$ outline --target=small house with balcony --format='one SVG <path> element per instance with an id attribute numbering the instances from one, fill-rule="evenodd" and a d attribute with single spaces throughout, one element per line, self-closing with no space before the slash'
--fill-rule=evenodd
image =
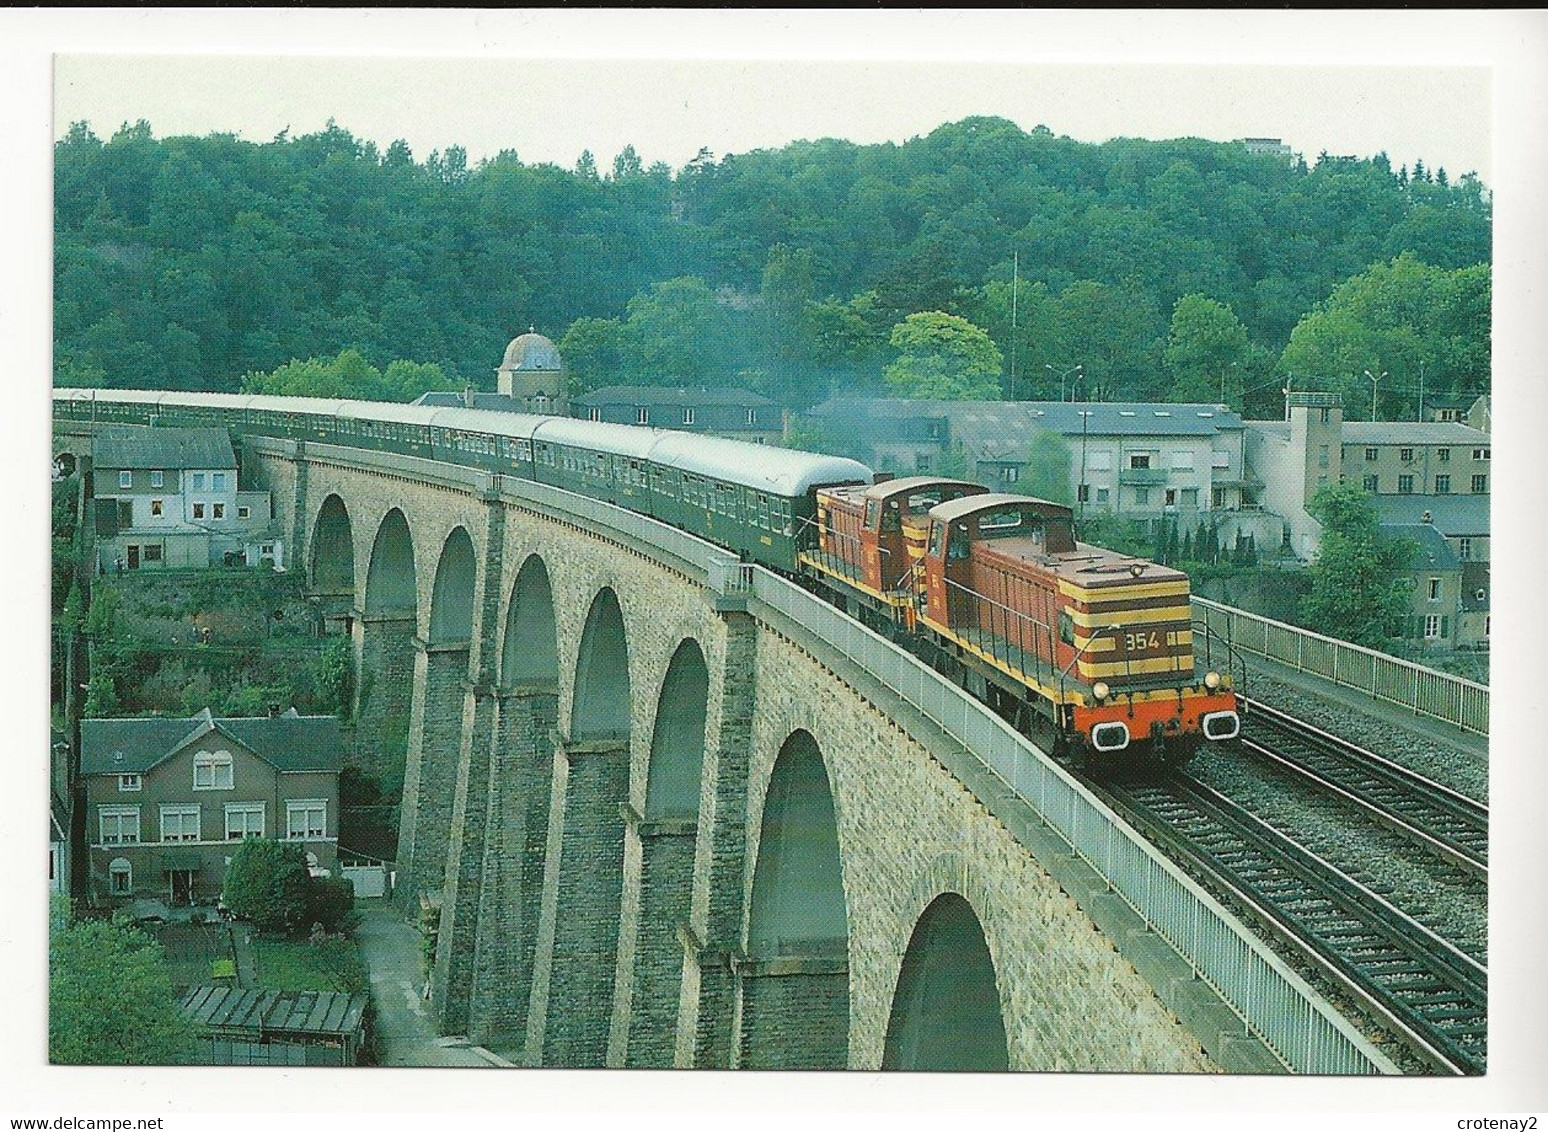
<path id="1" fill-rule="evenodd" d="M 298 715 L 295 711 L 259 718 L 216 718 L 208 709 L 191 718 L 86 719 L 81 722 L 81 776 L 84 783 L 89 900 L 96 906 L 120 906 L 142 897 L 163 900 L 172 906 L 214 903 L 222 890 L 226 869 L 239 841 L 249 837 L 268 837 L 303 844 L 314 872 L 330 871 L 336 862 L 339 813 L 338 781 L 344 744 L 336 717 Z"/>

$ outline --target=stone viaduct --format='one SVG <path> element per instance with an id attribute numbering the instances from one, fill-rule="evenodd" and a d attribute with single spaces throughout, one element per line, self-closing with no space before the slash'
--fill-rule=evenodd
<path id="1" fill-rule="evenodd" d="M 1127 1072 L 1281 1071 L 1285 1065 L 1182 959 L 1026 807 L 1006 807 L 1003 783 L 977 771 L 878 682 L 849 670 L 782 617 L 684 564 L 554 502 L 480 472 L 380 453 L 249 436 L 243 443 L 243 473 L 273 492 L 277 517 L 331 631 L 351 634 L 357 663 L 357 757 L 365 770 L 403 783 L 397 898 L 412 910 L 422 895 L 441 912 L 430 986 L 437 1023 L 528 1066 L 979 1069 Z"/>

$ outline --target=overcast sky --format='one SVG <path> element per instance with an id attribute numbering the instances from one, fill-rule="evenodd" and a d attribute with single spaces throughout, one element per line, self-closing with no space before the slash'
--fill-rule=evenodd
<path id="1" fill-rule="evenodd" d="M 668 60 L 376 56 L 359 57 L 61 55 L 55 63 L 56 136 L 83 119 L 105 138 L 123 122 L 146 118 L 158 136 L 224 131 L 262 142 L 288 128 L 292 135 L 320 130 L 329 119 L 382 147 L 402 137 L 421 160 L 432 150 L 461 144 L 474 162 L 512 148 L 525 160 L 571 166 L 589 148 L 604 169 L 623 146 L 632 144 L 647 163 L 659 160 L 678 169 L 706 145 L 718 156 L 810 138 L 838 137 L 861 143 L 901 141 L 970 115 L 998 116 L 1092 143 L 1123 135 L 1155 139 L 1194 136 L 1220 141 L 1247 136 L 1279 137 L 1312 160 L 1321 151 L 1365 157 L 1386 150 L 1395 166 L 1416 161 L 1490 179 L 1490 75 L 1484 67 L 1457 65 L 1254 65 L 958 61 Z"/>
<path id="2" fill-rule="evenodd" d="M 1548 352 L 1542 222 L 1548 128 L 1548 21 L 1542 12 L 813 12 L 180 10 L 99 9 L 64 13 L 0 8 L 1 214 L 10 221 L 0 262 L 0 354 L 7 365 L 7 457 L 34 491 L 6 495 L 8 532 L 30 532 L 7 559 L 15 659 L 4 686 L 6 717 L 26 724 L 12 760 L 25 771 L 0 821 L 0 866 L 24 910 L 41 906 L 42 705 L 47 695 L 47 517 L 51 141 L 75 119 L 89 119 L 104 137 L 126 120 L 149 119 L 158 135 L 231 131 L 256 141 L 319 129 L 328 118 L 379 145 L 403 137 L 418 156 L 461 143 L 475 160 L 504 148 L 567 167 L 588 147 L 604 167 L 624 143 L 677 169 L 705 145 L 719 155 L 821 136 L 901 141 L 967 115 L 994 115 L 1094 143 L 1113 136 L 1279 136 L 1312 159 L 1322 150 L 1476 171 L 1495 193 L 1495 474 L 1494 603 L 1510 613 L 1495 619 L 1494 740 L 1510 785 L 1494 782 L 1491 977 L 1491 1064 L 1487 1079 L 1372 1083 L 1070 1076 L 873 1079 L 866 1075 L 459 1074 L 454 1092 L 437 1073 L 378 1073 L 364 1079 L 307 1075 L 46 1071 L 40 1066 L 44 928 L 31 911 L 12 917 L 0 937 L 0 961 L 23 976 L 9 982 L 11 1024 L 0 1037 L 17 1112 L 171 1114 L 169 1129 L 194 1127 L 174 1114 L 186 1103 L 206 1112 L 337 1111 L 336 1125 L 406 1127 L 420 1108 L 594 1110 L 1018 1111 L 1019 1127 L 1053 1112 L 1108 1112 L 1081 1128 L 1132 1127 L 1113 1113 L 1191 1111 L 1422 1113 L 1431 1118 L 1316 1118 L 1337 1128 L 1455 1127 L 1445 1112 L 1495 1116 L 1545 1108 L 1540 1024 L 1548 1009 L 1541 969 L 1544 778 L 1541 628 L 1548 619 L 1538 564 L 1545 559 L 1540 423 L 1546 416 L 1542 359 Z M 1258 1115 L 1251 1126 L 1276 1132 L 1305 1122 Z M 1241 1128 L 1229 1115 L 1189 1127 Z"/>

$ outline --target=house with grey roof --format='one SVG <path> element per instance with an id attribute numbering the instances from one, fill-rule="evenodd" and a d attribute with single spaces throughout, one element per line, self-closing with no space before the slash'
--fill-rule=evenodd
<path id="1" fill-rule="evenodd" d="M 1465 593 L 1463 564 L 1457 558 L 1443 535 L 1430 523 L 1383 525 L 1383 533 L 1389 537 L 1411 540 L 1417 547 L 1411 570 L 1413 585 L 1410 611 L 1404 635 L 1428 651 L 1448 651 L 1460 647 L 1476 647 L 1479 641 L 1470 637 L 1464 641 L 1462 620 Z"/>
<path id="2" fill-rule="evenodd" d="M 997 490 L 1024 494 L 1036 459 L 1062 461 L 1063 499 L 1082 509 L 1097 509 L 1151 522 L 1166 515 L 1192 525 L 1201 520 L 1213 522 L 1222 538 L 1239 530 L 1257 535 L 1261 517 L 1259 483 L 1245 462 L 1243 421 L 1227 407 L 1209 404 L 833 399 L 811 410 L 808 418 L 826 435 L 847 438 L 863 450 L 854 454 L 880 470 L 902 475 L 945 471 L 971 479 Z"/>
<path id="3" fill-rule="evenodd" d="M 731 387 L 700 388 L 617 385 L 601 388 L 572 398 L 572 415 L 580 419 L 661 428 L 759 443 L 767 443 L 780 439 L 784 425 L 782 411 L 773 401 L 750 390 Z"/>
<path id="4" fill-rule="evenodd" d="M 238 465 L 229 435 L 224 429 L 121 426 L 102 430 L 94 440 L 90 491 L 98 565 L 101 572 L 144 569 L 199 568 L 225 564 L 284 568 L 284 541 L 275 523 L 270 492 L 240 490 Z"/>
<path id="5" fill-rule="evenodd" d="M 215 902 L 236 844 L 248 837 L 268 837 L 301 843 L 315 872 L 330 870 L 336 861 L 339 813 L 338 775 L 343 761 L 343 737 L 333 716 L 300 716 L 294 711 L 258 718 L 217 718 L 207 709 L 192 718 L 85 719 L 81 723 L 81 777 L 84 785 L 88 897 L 94 905 L 119 906 L 140 898 L 162 899 L 172 906 Z"/>
<path id="6" fill-rule="evenodd" d="M 1338 394 L 1310 392 L 1288 395 L 1286 421 L 1246 421 L 1246 459 L 1264 483 L 1262 498 L 1267 509 L 1282 518 L 1281 545 L 1305 561 L 1314 558 L 1322 531 L 1305 507 L 1323 483 L 1344 481 L 1357 483 L 1374 497 L 1383 522 L 1420 522 L 1424 512 L 1470 514 L 1469 527 L 1480 517 L 1484 522 L 1483 530 L 1453 531 L 1441 523 L 1436 524 L 1448 538 L 1483 539 L 1483 545 L 1472 547 L 1487 554 L 1487 502 L 1490 492 L 1491 451 L 1488 434 L 1456 421 L 1346 421 Z"/>

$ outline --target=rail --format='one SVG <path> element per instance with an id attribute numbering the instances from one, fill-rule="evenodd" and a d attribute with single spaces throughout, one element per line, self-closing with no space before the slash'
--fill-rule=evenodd
<path id="1" fill-rule="evenodd" d="M 1265 945 L 1255 938 L 1213 899 L 1064 770 L 986 707 L 906 652 L 777 574 L 741 563 L 722 548 L 643 515 L 550 486 L 425 459 L 307 441 L 304 456 L 381 474 L 422 475 L 433 482 L 532 508 L 570 525 L 585 521 L 600 537 L 656 552 L 666 563 L 708 583 L 712 578 L 741 597 L 751 581 L 750 612 L 774 611 L 890 688 L 994 774 L 1112 888 L 1158 937 L 1163 938 L 1291 1071 L 1314 1074 L 1395 1073 L 1393 1065 Z M 253 437 L 248 442 L 261 451 L 295 454 L 294 442 Z"/>
<path id="2" fill-rule="evenodd" d="M 1415 663 L 1195 596 L 1192 598 L 1195 614 L 1236 649 L 1271 659 L 1413 711 L 1480 735 L 1489 734 L 1489 687 L 1462 678 L 1430 669 Z"/>

